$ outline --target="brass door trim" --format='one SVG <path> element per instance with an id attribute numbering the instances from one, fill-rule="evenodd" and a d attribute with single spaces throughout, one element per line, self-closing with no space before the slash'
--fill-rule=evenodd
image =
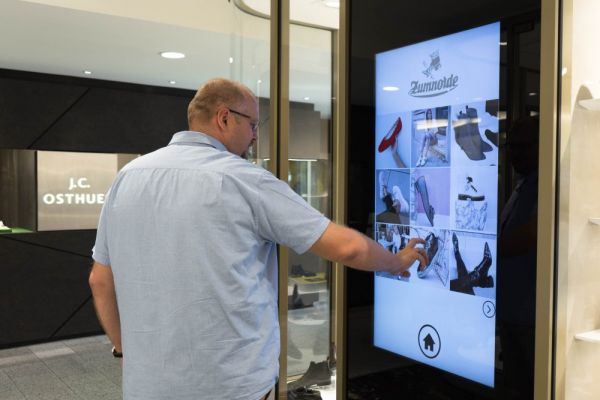
<path id="1" fill-rule="evenodd" d="M 332 150 L 333 166 L 333 202 L 332 217 L 334 222 L 345 225 L 347 221 L 347 161 L 348 109 L 348 87 L 349 21 L 348 4 L 347 0 L 340 0 L 340 24 L 339 32 L 333 35 L 334 52 L 333 59 L 334 72 L 333 76 L 334 94 L 333 108 L 335 112 L 333 123 L 333 146 Z M 336 357 L 336 399 L 341 400 L 346 398 L 346 288 L 346 267 L 340 263 L 332 263 L 332 296 L 331 319 L 332 335 Z"/>
<path id="2" fill-rule="evenodd" d="M 271 172 L 287 183 L 288 171 L 289 113 L 289 33 L 290 29 L 289 16 L 289 0 L 271 0 L 271 18 L 270 31 L 271 35 L 270 78 L 270 144 Z M 277 399 L 287 399 L 287 384 L 285 379 L 287 375 L 288 299 L 287 287 L 288 283 L 288 269 L 289 249 L 284 246 L 278 246 L 279 277 L 278 304 L 278 312 L 280 327 L 280 333 L 279 382 L 277 386 Z"/>
<path id="3" fill-rule="evenodd" d="M 538 213 L 541 217 L 538 221 L 536 304 L 535 349 L 534 399 L 543 400 L 550 399 L 552 394 L 553 334 L 554 308 L 554 284 L 556 208 L 557 132 L 558 77 L 559 15 L 559 0 L 542 0 L 541 19 L 540 121 L 539 160 L 539 180 Z"/>

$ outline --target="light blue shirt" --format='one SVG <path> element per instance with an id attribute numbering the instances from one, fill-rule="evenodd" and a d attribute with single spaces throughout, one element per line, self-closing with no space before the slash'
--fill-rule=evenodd
<path id="1" fill-rule="evenodd" d="M 166 399 L 257 400 L 273 386 L 278 375 L 279 335 L 277 304 L 277 271 L 276 242 L 288 246 L 298 253 L 305 253 L 324 232 L 330 221 L 270 173 L 227 151 L 219 141 L 202 133 L 187 131 L 176 133 L 168 146 L 132 161 L 120 171 L 107 195 L 100 219 L 93 255 L 95 260 L 112 268 L 119 307 L 124 357 L 123 383 L 124 399 Z"/>

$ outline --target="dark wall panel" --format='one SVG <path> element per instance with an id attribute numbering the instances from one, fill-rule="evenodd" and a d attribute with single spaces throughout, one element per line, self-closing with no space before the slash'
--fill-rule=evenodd
<path id="1" fill-rule="evenodd" d="M 101 88 L 91 88 L 36 144 L 35 149 L 70 151 L 82 151 L 120 153 L 148 153 L 167 144 L 174 132 L 187 129 L 187 106 L 191 98 L 148 93 Z"/>
<path id="2" fill-rule="evenodd" d="M 0 147 L 14 149 L 26 149 L 63 113 L 86 91 L 86 87 L 48 82 L 34 82 L 0 77 Z"/>
<path id="3" fill-rule="evenodd" d="M 192 91 L 32 73 L 0 69 L 0 148 L 111 153 L 147 153 L 167 144 L 174 132 L 187 129 L 187 104 L 194 95 Z M 48 341 L 102 332 L 93 308 L 88 281 L 95 230 L 0 235 L 0 348 L 35 342 Z"/>
<path id="4" fill-rule="evenodd" d="M 90 290 L 87 281 L 91 263 L 89 256 L 93 235 L 89 232 L 49 232 L 26 235 L 0 235 L 0 254 L 2 279 L 0 279 L 0 320 L 2 324 L 0 331 L 0 348 L 14 344 L 58 339 L 57 331 L 77 312 L 84 303 L 89 302 Z M 87 314 L 80 317 L 89 322 L 73 335 L 101 331 L 94 314 L 87 310 Z M 61 246 L 54 247 L 53 243 L 60 243 L 65 240 Z M 88 251 L 78 252 L 87 247 Z"/>

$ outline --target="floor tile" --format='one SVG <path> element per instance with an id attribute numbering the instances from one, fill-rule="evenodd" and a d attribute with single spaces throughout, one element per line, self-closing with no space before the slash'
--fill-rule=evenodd
<path id="1" fill-rule="evenodd" d="M 0 400 L 122 400 L 122 383 L 120 363 L 110 355 L 111 342 L 103 335 L 93 337 L 76 339 L 4 350 L 0 350 Z"/>

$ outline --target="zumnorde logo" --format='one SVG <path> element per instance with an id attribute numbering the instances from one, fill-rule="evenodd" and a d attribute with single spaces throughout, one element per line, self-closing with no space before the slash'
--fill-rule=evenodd
<path id="1" fill-rule="evenodd" d="M 105 193 L 78 193 L 76 192 L 82 189 L 89 189 L 92 187 L 88 182 L 88 178 L 82 177 L 77 178 L 69 178 L 68 193 L 46 193 L 42 195 L 42 200 L 45 205 L 61 205 L 65 204 L 70 205 L 100 205 L 104 203 Z"/>
<path id="2" fill-rule="evenodd" d="M 416 80 L 411 82 L 411 87 L 408 93 L 410 96 L 417 97 L 433 97 L 442 95 L 456 88 L 458 84 L 459 77 L 452 74 L 448 76 L 444 76 L 437 79 L 434 73 L 442 68 L 442 66 L 439 54 L 439 50 L 437 50 L 430 54 L 431 59 L 428 65 L 424 60 L 423 65 L 427 68 L 422 73 L 429 79 L 425 81 Z"/>

